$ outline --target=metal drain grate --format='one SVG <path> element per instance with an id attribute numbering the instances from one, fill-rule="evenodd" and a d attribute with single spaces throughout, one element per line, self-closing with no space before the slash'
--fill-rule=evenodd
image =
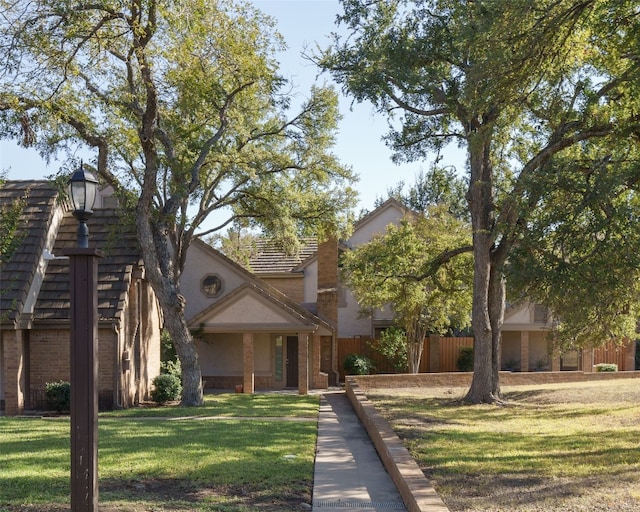
<path id="1" fill-rule="evenodd" d="M 404 504 L 397 502 L 384 502 L 350 501 L 317 501 L 313 503 L 313 510 L 320 510 L 324 508 L 328 509 L 353 508 L 372 508 L 376 510 L 399 510 L 406 511 Z"/>

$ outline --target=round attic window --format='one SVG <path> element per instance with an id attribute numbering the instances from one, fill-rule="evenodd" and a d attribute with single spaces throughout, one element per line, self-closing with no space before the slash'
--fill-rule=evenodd
<path id="1" fill-rule="evenodd" d="M 201 284 L 202 290 L 207 296 L 214 297 L 220 294 L 223 287 L 223 283 L 219 276 L 215 275 L 208 275 L 203 279 Z"/>

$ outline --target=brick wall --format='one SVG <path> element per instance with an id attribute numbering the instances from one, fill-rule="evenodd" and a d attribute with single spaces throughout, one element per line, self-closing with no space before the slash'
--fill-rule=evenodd
<path id="1" fill-rule="evenodd" d="M 68 330 L 31 330 L 30 335 L 30 389 L 45 389 L 47 383 L 61 380 L 68 381 L 70 377 L 70 335 Z M 115 333 L 109 329 L 99 329 L 98 334 L 98 354 L 99 360 L 98 389 L 113 389 L 113 380 L 115 359 Z"/>
<path id="2" fill-rule="evenodd" d="M 31 330 L 30 357 L 30 388 L 36 390 L 44 390 L 47 382 L 53 382 L 62 380 L 69 381 L 70 377 L 70 335 L 68 330 Z"/>
<path id="3" fill-rule="evenodd" d="M 276 278 L 262 277 L 263 280 L 280 291 L 292 300 L 300 304 L 304 302 L 304 283 L 302 275 L 300 277 L 280 278 Z"/>
<path id="4" fill-rule="evenodd" d="M 400 374 L 353 376 L 347 378 L 354 382 L 363 390 L 378 388 L 436 387 L 467 387 L 471 385 L 472 373 L 468 372 L 452 372 L 448 373 Z M 504 386 L 513 385 L 534 385 L 541 384 L 579 382 L 633 378 L 640 378 L 640 371 L 608 372 L 595 373 L 591 372 L 565 371 L 561 372 L 500 372 L 500 384 Z"/>

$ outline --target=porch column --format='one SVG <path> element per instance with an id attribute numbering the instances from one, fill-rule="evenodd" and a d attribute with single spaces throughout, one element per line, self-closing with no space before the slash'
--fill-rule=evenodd
<path id="1" fill-rule="evenodd" d="M 312 339 L 312 376 L 311 380 L 312 384 L 312 388 L 321 388 L 322 386 L 320 381 L 321 363 L 321 341 L 320 336 L 316 333 L 314 333 Z"/>
<path id="2" fill-rule="evenodd" d="M 304 395 L 308 394 L 309 388 L 309 338 L 308 333 L 298 333 L 298 388 L 299 394 Z"/>
<path id="3" fill-rule="evenodd" d="M 529 372 L 529 331 L 521 331 L 520 350 L 521 364 L 520 362 L 521 372 Z"/>
<path id="4" fill-rule="evenodd" d="M 254 337 L 253 333 L 243 333 L 243 392 L 246 393 L 253 394 L 255 390 L 254 363 Z"/>
<path id="5" fill-rule="evenodd" d="M 25 357 L 22 330 L 16 330 L 11 333 L 5 334 L 2 340 L 4 344 L 4 367 L 2 372 L 5 376 L 5 415 L 10 416 L 20 415 L 24 412 L 25 402 Z"/>
<path id="6" fill-rule="evenodd" d="M 594 349 L 582 349 L 582 372 L 593 372 L 594 370 L 593 366 L 594 360 Z"/>

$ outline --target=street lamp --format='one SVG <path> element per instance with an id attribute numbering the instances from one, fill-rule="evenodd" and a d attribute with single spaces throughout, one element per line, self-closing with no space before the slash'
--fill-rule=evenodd
<path id="1" fill-rule="evenodd" d="M 68 193 L 73 206 L 73 215 L 79 220 L 77 247 L 63 252 L 70 260 L 70 354 L 71 411 L 71 512 L 98 512 L 98 431 L 97 427 L 98 411 L 98 390 L 97 386 L 98 368 L 98 354 L 97 333 L 98 329 L 97 286 L 98 282 L 97 259 L 103 256 L 101 252 L 95 249 L 89 249 L 87 220 L 93 213 L 92 209 L 95 201 L 98 182 L 92 174 L 84 170 L 82 166 L 72 175 L 68 183 Z"/>
<path id="2" fill-rule="evenodd" d="M 73 215 L 79 220 L 77 244 L 79 248 L 88 248 L 88 239 L 89 231 L 86 223 L 88 219 L 93 213 L 92 209 L 94 205 L 96 196 L 98 182 L 92 173 L 85 170 L 81 164 L 79 169 L 72 175 L 68 182 L 68 193 L 73 205 Z"/>

